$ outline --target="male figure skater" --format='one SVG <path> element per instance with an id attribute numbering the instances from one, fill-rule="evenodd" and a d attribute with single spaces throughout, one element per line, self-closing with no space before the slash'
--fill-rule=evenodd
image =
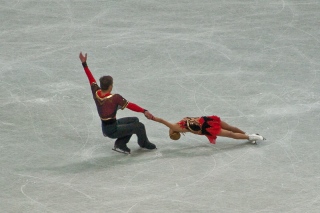
<path id="1" fill-rule="evenodd" d="M 97 85 L 96 81 L 88 67 L 87 62 L 87 54 L 83 55 L 80 51 L 79 57 L 89 81 L 91 87 L 93 98 L 95 102 L 99 116 L 100 116 L 103 134 L 107 137 L 116 139 L 113 150 L 124 153 L 130 154 L 130 149 L 126 146 L 133 134 L 136 134 L 138 139 L 138 143 L 140 147 L 152 150 L 152 149 L 156 149 L 156 146 L 148 140 L 144 124 L 140 122 L 137 117 L 126 117 L 118 119 L 116 118 L 116 114 L 118 109 L 123 109 L 127 108 L 133 111 L 143 113 L 150 120 L 153 116 L 149 111 L 133 103 L 128 101 L 119 94 L 112 94 L 113 82 L 113 78 L 110 76 L 103 76 L 99 79 L 100 81 L 100 86 Z"/>

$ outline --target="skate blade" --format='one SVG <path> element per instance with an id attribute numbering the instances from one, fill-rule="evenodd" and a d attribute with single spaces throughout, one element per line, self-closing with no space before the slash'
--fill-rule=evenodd
<path id="1" fill-rule="evenodd" d="M 255 145 L 259 144 L 257 142 L 257 140 L 252 140 L 254 141 L 248 141 Z M 263 137 L 263 140 L 265 140 L 267 139 Z"/>
<path id="2" fill-rule="evenodd" d="M 250 141 L 252 144 L 257 145 L 257 141 Z"/>
<path id="3" fill-rule="evenodd" d="M 120 149 L 114 148 L 112 148 L 112 150 L 117 152 L 120 153 L 128 155 L 130 154 L 130 152 L 126 152 Z"/>
<path id="4" fill-rule="evenodd" d="M 152 149 L 148 149 L 143 147 L 139 147 L 143 150 L 149 150 L 147 151 L 157 150 L 157 148 Z"/>

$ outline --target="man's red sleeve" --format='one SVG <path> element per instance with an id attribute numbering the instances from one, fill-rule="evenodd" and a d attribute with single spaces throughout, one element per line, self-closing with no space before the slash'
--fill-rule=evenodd
<path id="1" fill-rule="evenodd" d="M 82 63 L 84 69 L 89 81 L 90 85 L 93 83 L 96 83 L 96 81 L 87 65 L 87 63 L 85 62 Z"/>
<path id="2" fill-rule="evenodd" d="M 129 102 L 127 106 L 127 108 L 131 110 L 136 112 L 140 112 L 143 113 L 145 110 L 146 112 L 146 110 L 137 105 L 133 103 Z"/>

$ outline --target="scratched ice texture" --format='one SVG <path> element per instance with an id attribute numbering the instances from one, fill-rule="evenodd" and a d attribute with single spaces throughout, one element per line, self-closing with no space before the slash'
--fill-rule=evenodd
<path id="1" fill-rule="evenodd" d="M 0 152 L 0 206 L 1 212 L 20 213 L 41 213 L 106 212 L 119 213 L 172 212 L 176 213 L 213 212 L 223 213 L 274 212 L 313 213 L 320 212 L 320 130 L 320 2 L 316 0 L 202 0 L 143 0 L 133 1 L 107 0 L 103 1 L 75 0 L 0 0 L 0 75 L 0 131 L 1 135 Z M 268 139 L 254 146 L 246 141 L 219 137 L 214 146 L 203 136 L 187 134 L 177 141 L 170 141 L 167 127 L 146 119 L 143 115 L 129 110 L 119 111 L 118 117 L 136 116 L 145 124 L 149 138 L 159 148 L 155 151 L 140 150 L 134 135 L 128 145 L 133 154 L 126 156 L 112 151 L 114 140 L 104 137 L 101 132 L 100 124 L 87 79 L 78 57 L 80 51 L 88 54 L 88 64 L 97 81 L 101 75 L 112 75 L 114 79 L 114 92 L 122 94 L 126 99 L 147 109 L 155 115 L 176 123 L 185 116 L 218 115 L 224 121 L 249 133 L 260 133 Z"/>

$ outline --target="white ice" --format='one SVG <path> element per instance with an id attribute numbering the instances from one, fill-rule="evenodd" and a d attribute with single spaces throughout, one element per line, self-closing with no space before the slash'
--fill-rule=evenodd
<path id="1" fill-rule="evenodd" d="M 167 212 L 183 213 L 190 212 L 246 213 L 253 212 L 320 212 L 320 144 L 319 140 L 320 112 L 320 2 L 316 0 L 229 0 L 167 0 L 163 1 L 147 0 L 130 1 L 110 0 L 101 1 L 39 0 L 0 0 L 0 82 L 0 152 L 0 206 L 1 212 L 55 213 L 106 212 L 122 213 Z M 147 109 L 155 115 L 175 122 L 186 116 L 217 115 L 223 120 L 250 133 L 259 133 L 268 139 L 256 145 L 243 141 L 219 137 L 214 146 L 203 136 L 187 134 L 178 141 L 170 141 L 166 127 L 147 119 L 142 115 L 129 110 L 119 111 L 118 117 L 137 116 L 146 126 L 149 139 L 159 147 L 156 151 L 140 150 L 134 135 L 128 145 L 132 152 L 129 157 L 112 151 L 114 140 L 102 136 L 100 123 L 91 94 L 89 84 L 78 57 L 80 50 L 88 54 L 88 64 L 97 81 L 101 75 L 113 75 L 115 83 L 114 92 L 119 93 L 129 100 Z"/>

